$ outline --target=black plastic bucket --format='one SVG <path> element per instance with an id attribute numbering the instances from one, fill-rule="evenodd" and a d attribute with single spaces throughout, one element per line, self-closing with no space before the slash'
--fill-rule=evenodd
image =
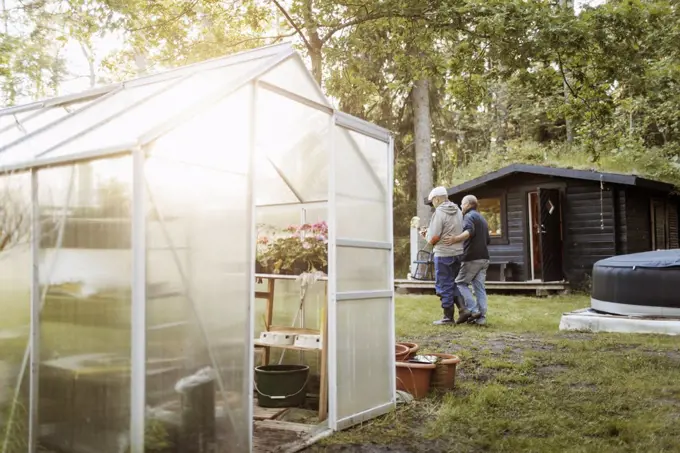
<path id="1" fill-rule="evenodd" d="M 303 365 L 269 365 L 265 366 L 260 366 L 255 368 L 255 389 L 257 393 L 259 407 L 277 408 L 280 407 L 297 407 L 303 405 L 305 401 L 309 372 L 309 366 Z"/>

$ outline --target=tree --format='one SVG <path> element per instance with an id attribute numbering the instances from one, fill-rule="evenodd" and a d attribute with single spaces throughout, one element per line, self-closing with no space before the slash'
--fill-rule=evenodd
<path id="1" fill-rule="evenodd" d="M 31 223 L 31 208 L 30 199 L 25 196 L 25 189 L 15 183 L 15 178 L 11 175 L 3 175 L 0 187 L 0 253 L 11 249 L 15 246 L 22 243 L 26 243 L 30 233 Z M 21 178 L 17 181 L 21 182 Z"/>

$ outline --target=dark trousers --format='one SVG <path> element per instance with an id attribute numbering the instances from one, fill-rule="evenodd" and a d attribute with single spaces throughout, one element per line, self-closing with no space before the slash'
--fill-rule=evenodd
<path id="1" fill-rule="evenodd" d="M 454 297 L 461 295 L 455 282 L 456 277 L 461 267 L 461 262 L 459 257 L 442 257 L 434 256 L 435 276 L 435 286 L 436 292 L 441 299 L 441 304 L 442 308 L 450 308 L 454 306 Z"/>

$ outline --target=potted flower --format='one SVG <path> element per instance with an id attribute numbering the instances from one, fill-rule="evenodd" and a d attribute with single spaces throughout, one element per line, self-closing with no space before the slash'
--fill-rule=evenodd
<path id="1" fill-rule="evenodd" d="M 305 272 L 321 271 L 327 273 L 327 253 L 328 229 L 325 221 L 314 224 L 292 225 L 282 231 L 277 232 L 271 237 L 267 235 L 258 237 L 258 247 L 256 271 L 278 274 L 298 275 Z"/>

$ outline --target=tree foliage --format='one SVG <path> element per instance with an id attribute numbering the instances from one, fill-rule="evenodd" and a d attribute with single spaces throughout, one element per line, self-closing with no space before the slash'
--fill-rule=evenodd
<path id="1" fill-rule="evenodd" d="M 56 90 L 67 73 L 58 45 L 64 38 L 77 39 L 86 55 L 93 55 L 92 38 L 108 31 L 116 31 L 125 39 L 120 51 L 105 58 L 96 80 L 121 78 L 163 66 L 179 65 L 292 38 L 308 59 L 310 68 L 342 110 L 382 125 L 396 133 L 395 233 L 407 237 L 410 218 L 417 209 L 412 88 L 417 80 L 429 80 L 434 183 L 451 183 L 503 164 L 521 161 L 614 169 L 680 182 L 680 46 L 680 13 L 676 0 L 611 0 L 575 13 L 571 3 L 558 0 L 383 0 L 365 3 L 346 0 L 158 0 L 25 0 L 15 9 L 4 7 L 0 32 L 0 89 L 5 103 L 12 104 L 19 93 L 37 97 Z"/>

